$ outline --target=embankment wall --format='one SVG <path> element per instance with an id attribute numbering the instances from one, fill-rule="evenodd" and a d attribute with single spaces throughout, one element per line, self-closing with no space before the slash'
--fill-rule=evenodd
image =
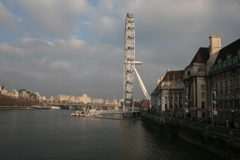
<path id="1" fill-rule="evenodd" d="M 142 115 L 142 120 L 145 125 L 164 135 L 169 137 L 176 136 L 192 144 L 202 148 L 210 152 L 223 159 L 234 160 L 240 160 L 240 133 L 239 129 L 218 129 L 213 126 L 206 124 L 202 124 L 194 123 L 190 121 L 186 122 L 183 120 L 176 120 L 160 121 L 159 117 L 148 115 Z"/>
<path id="2" fill-rule="evenodd" d="M 28 108 L 30 106 L 0 106 L 0 110 L 24 110 Z"/>

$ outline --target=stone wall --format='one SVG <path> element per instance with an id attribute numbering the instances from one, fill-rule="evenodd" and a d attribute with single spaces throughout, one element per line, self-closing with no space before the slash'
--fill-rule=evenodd
<path id="1" fill-rule="evenodd" d="M 169 137 L 176 136 L 192 144 L 200 147 L 212 153 L 221 158 L 231 160 L 240 160 L 240 129 L 231 129 L 218 127 L 211 125 L 192 121 L 188 120 L 178 120 L 174 119 L 166 120 L 161 119 L 160 117 L 149 114 L 142 114 L 142 120 L 145 125 L 164 135 Z"/>

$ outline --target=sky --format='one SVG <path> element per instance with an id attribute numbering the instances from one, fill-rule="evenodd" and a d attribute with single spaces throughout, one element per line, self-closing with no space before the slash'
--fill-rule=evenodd
<path id="1" fill-rule="evenodd" d="M 142 66 L 136 66 L 149 94 L 154 90 L 157 84 L 157 80 L 165 74 L 167 69 L 180 70 L 184 70 L 189 64 L 200 47 L 209 47 L 209 36 L 213 34 L 222 36 L 222 48 L 240 38 L 240 0 L 40 0 L 0 0 L 0 85 L 4 85 L 10 91 L 15 88 L 32 90 L 34 92 L 39 92 L 41 96 L 50 97 L 60 95 L 68 95 L 81 96 L 86 93 L 90 98 L 119 99 L 123 98 L 123 70 L 124 48 L 124 32 L 126 13 L 133 13 L 135 21 L 136 46 L 135 59 L 142 62 Z M 134 99 L 144 99 L 144 95 L 136 78 L 135 77 L 134 88 Z"/>

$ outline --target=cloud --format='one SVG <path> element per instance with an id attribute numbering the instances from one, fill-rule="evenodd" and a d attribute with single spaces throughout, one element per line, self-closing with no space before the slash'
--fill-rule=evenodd
<path id="1" fill-rule="evenodd" d="M 19 17 L 15 15 L 10 11 L 5 6 L 2 2 L 1 0 L 0 3 L 0 22 L 1 20 L 0 27 L 3 28 L 12 28 L 12 29 L 16 28 L 16 26 L 17 22 L 21 20 L 22 19 L 18 18 Z"/>
<path id="2" fill-rule="evenodd" d="M 25 0 L 19 0 L 18 3 L 24 10 L 24 11 L 27 16 L 24 17 L 24 21 L 28 27 L 31 27 L 32 31 L 32 32 L 36 32 L 37 36 L 41 37 L 41 34 L 46 37 L 62 38 L 66 38 L 72 35 L 78 29 L 77 27 L 79 22 L 80 22 L 82 14 L 83 14 L 88 10 L 88 6 L 86 2 L 82 0 L 67 0 L 69 1 L 61 0 L 43 0 L 39 1 Z"/>
<path id="3" fill-rule="evenodd" d="M 72 38 L 65 40 L 58 40 L 54 42 L 43 41 L 43 40 L 32 38 L 23 38 L 18 46 L 11 45 L 3 46 L 7 44 L 0 44 L 0 52 L 5 53 L 1 58 L 6 59 L 10 55 L 12 55 L 12 59 L 7 61 L 8 65 L 1 63 L 0 66 L 1 67 L 0 72 L 8 73 L 0 80 L 5 83 L 12 77 L 21 76 L 20 81 L 25 77 L 25 84 L 21 83 L 21 87 L 32 88 L 46 94 L 46 90 L 51 90 L 52 94 L 57 90 L 65 91 L 69 94 L 74 94 L 69 92 L 76 87 L 73 86 L 82 86 L 87 90 L 95 86 L 97 90 L 104 90 L 104 86 L 108 85 L 105 80 L 112 81 L 111 86 L 114 86 L 115 78 L 121 79 L 121 75 L 117 74 L 122 68 L 121 60 L 119 61 L 120 50 L 115 49 L 108 45 L 98 46 L 93 47 L 80 40 Z M 68 81 L 71 85 L 71 89 L 70 87 L 67 92 L 65 88 Z M 23 55 L 20 60 L 19 57 L 16 51 L 17 51 Z M 77 93 L 81 94 L 81 87 Z M 40 86 L 45 86 L 45 85 L 50 87 L 37 87 Z M 94 83 L 89 83 L 94 80 Z M 59 86 L 56 89 L 55 86 Z M 48 93 L 47 96 L 51 96 Z"/>
<path id="4" fill-rule="evenodd" d="M 78 96 L 86 93 L 92 97 L 113 98 L 112 89 L 118 98 L 122 98 L 123 92 L 123 69 L 124 47 L 124 33 L 125 17 L 127 13 L 133 13 L 135 18 L 136 38 L 136 59 L 143 62 L 142 66 L 137 66 L 140 75 L 141 75 L 149 93 L 155 88 L 157 79 L 164 75 L 167 69 L 182 70 L 189 64 L 199 47 L 209 47 L 209 41 L 208 37 L 212 34 L 221 34 L 223 47 L 239 38 L 240 18 L 239 2 L 235 0 L 226 1 L 222 0 L 216 1 L 192 0 L 181 1 L 167 0 L 153 0 L 149 1 L 141 0 L 67 0 L 43 0 L 39 1 L 25 0 L 16 0 L 2 1 L 0 3 L 0 32 L 0 75 L 1 73 L 0 83 L 8 84 L 8 86 L 24 88 L 39 91 L 41 95 L 52 96 L 50 95 L 66 94 Z M 135 98 L 142 98 L 144 97 L 137 82 L 135 82 Z M 2 32 L 6 30 L 7 28 L 8 32 Z"/>

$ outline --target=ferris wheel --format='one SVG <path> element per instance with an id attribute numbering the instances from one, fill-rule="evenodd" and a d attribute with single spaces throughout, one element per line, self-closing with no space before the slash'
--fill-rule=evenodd
<path id="1" fill-rule="evenodd" d="M 126 17 L 125 24 L 125 48 L 124 67 L 124 90 L 124 98 L 123 111 L 127 111 L 128 109 L 132 107 L 133 103 L 133 96 L 134 78 L 134 63 L 133 63 L 135 60 L 135 27 L 133 14 L 129 13 L 128 13 Z"/>
<path id="2" fill-rule="evenodd" d="M 144 85 L 135 67 L 135 65 L 143 63 L 139 61 L 135 61 L 135 29 L 134 18 L 132 13 L 127 13 L 125 23 L 125 44 L 124 67 L 124 73 L 123 78 L 124 76 L 123 86 L 124 90 L 124 94 L 123 99 L 124 97 L 123 107 L 123 111 L 129 111 L 133 106 L 133 98 L 134 78 L 134 74 L 136 73 L 138 79 L 143 92 L 146 98 L 150 101 L 150 98 Z"/>

